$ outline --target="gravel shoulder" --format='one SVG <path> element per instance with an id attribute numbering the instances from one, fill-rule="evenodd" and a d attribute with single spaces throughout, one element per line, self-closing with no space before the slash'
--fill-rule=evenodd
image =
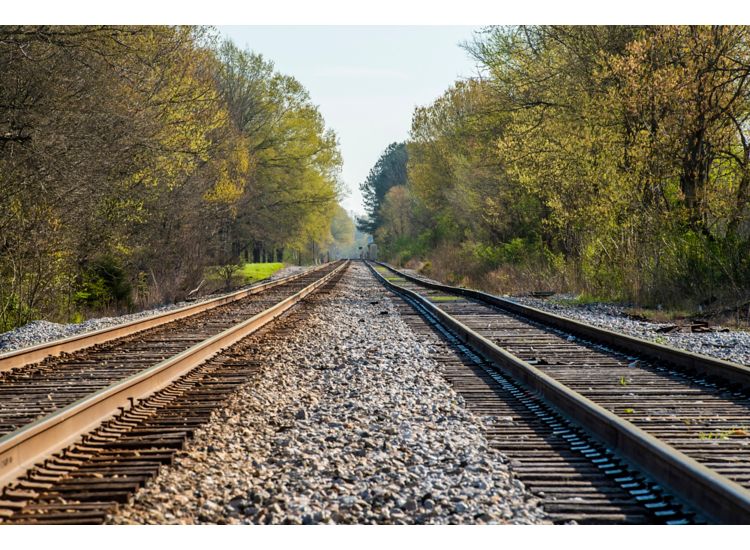
<path id="1" fill-rule="evenodd" d="M 353 264 L 331 294 L 313 297 L 305 307 L 310 314 L 285 324 L 284 341 L 261 340 L 256 344 L 266 360 L 258 381 L 245 386 L 191 439 L 175 461 L 137 493 L 133 502 L 108 519 L 110 523 L 254 523 L 295 524 L 340 523 L 494 523 L 527 524 L 547 522 L 536 500 L 512 475 L 501 454 L 488 448 L 480 420 L 463 408 L 463 401 L 440 375 L 437 364 L 429 356 L 431 341 L 413 333 L 400 317 L 391 299 L 362 264 Z"/>
<path id="2" fill-rule="evenodd" d="M 661 334 L 656 330 L 669 324 L 635 320 L 628 316 L 623 306 L 599 303 L 577 306 L 571 306 L 531 297 L 508 297 L 513 301 L 562 316 L 584 322 L 592 325 L 696 353 L 711 356 L 741 364 L 750 365 L 750 332 L 731 330 L 724 332 L 688 333 L 682 332 Z"/>
<path id="3" fill-rule="evenodd" d="M 131 314 L 121 316 L 93 318 L 80 323 L 70 324 L 61 324 L 43 320 L 33 321 L 23 326 L 4 333 L 0 333 L 0 353 L 6 353 L 19 349 L 73 336 L 79 334 L 96 331 L 145 318 L 159 313 L 163 313 L 224 295 L 224 293 L 215 293 L 189 302 L 185 301 L 161 306 Z M 273 274 L 268 280 L 275 280 L 279 278 L 289 276 L 305 270 L 310 267 L 287 266 Z"/>
<path id="4" fill-rule="evenodd" d="M 656 331 L 666 324 L 635 320 L 627 315 L 625 307 L 611 304 L 597 303 L 576 306 L 556 303 L 556 297 L 544 299 L 522 296 L 505 296 L 505 298 L 515 302 L 595 326 L 677 348 L 750 366 L 750 332 L 731 330 L 726 332 L 688 333 L 677 332 L 664 334 Z M 427 280 L 431 280 L 411 270 L 403 269 L 408 273 Z"/>

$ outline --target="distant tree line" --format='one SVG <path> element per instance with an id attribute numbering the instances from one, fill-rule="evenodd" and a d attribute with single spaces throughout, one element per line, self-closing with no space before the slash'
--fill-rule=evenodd
<path id="1" fill-rule="evenodd" d="M 466 48 L 481 66 L 481 76 L 457 82 L 432 104 L 415 110 L 410 138 L 401 156 L 392 145 L 374 170 L 393 162 L 406 167 L 406 179 L 392 176 L 385 185 L 372 173 L 363 186 L 373 199 L 366 222 L 386 254 L 396 261 L 420 260 L 454 281 L 473 280 L 503 291 L 532 286 L 576 289 L 598 296 L 653 304 L 708 303 L 715 301 L 749 301 L 750 297 L 750 27 L 620 26 L 523 26 L 484 29 Z"/>
<path id="2" fill-rule="evenodd" d="M 335 134 L 324 127 L 324 121 L 303 86 L 294 78 L 277 73 L 269 60 L 218 39 L 211 29 L 191 27 L 4 27 L 0 27 L 0 331 L 40 317 L 62 320 L 80 317 L 81 312 L 152 304 L 181 298 L 201 281 L 206 266 L 235 263 L 243 259 L 314 261 L 322 259 L 333 241 L 332 220 L 341 228 L 339 172 L 341 161 Z M 353 240 L 352 220 L 346 240 Z"/>

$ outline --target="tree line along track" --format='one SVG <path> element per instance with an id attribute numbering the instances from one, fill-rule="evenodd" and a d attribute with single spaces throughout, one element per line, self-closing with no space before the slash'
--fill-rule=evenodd
<path id="1" fill-rule="evenodd" d="M 46 454 L 61 449 L 117 411 L 133 402 L 161 389 L 205 360 L 271 321 L 344 270 L 347 262 L 334 262 L 266 286 L 260 291 L 181 319 L 76 352 L 0 373 L 0 485 L 5 485 Z"/>
<path id="2" fill-rule="evenodd" d="M 717 360 L 708 358 L 700 365 L 701 356 L 674 350 L 675 361 L 669 361 L 670 348 L 659 349 L 655 357 L 628 348 L 630 337 L 618 342 L 610 332 L 602 331 L 602 340 L 594 340 L 596 329 L 585 326 L 577 332 L 569 332 L 522 315 L 517 303 L 508 306 L 512 311 L 502 308 L 503 299 L 488 300 L 483 293 L 423 281 L 383 265 L 378 269 L 386 275 L 385 283 L 408 297 L 435 317 L 435 322 L 452 325 L 455 334 L 486 358 L 542 396 L 557 410 L 583 427 L 601 443 L 701 512 L 711 521 L 750 523 L 750 395 L 742 377 L 746 367 L 721 361 L 718 369 L 712 369 Z M 684 356 L 688 356 L 698 373 L 687 371 Z M 730 380 L 723 380 L 726 372 L 731 372 Z"/>

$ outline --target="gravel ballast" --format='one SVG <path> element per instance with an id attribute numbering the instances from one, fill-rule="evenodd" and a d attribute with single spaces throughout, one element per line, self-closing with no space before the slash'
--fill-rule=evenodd
<path id="1" fill-rule="evenodd" d="M 241 388 L 209 424 L 197 431 L 175 462 L 136 494 L 134 501 L 109 519 L 110 523 L 509 523 L 517 524 L 546 523 L 545 517 L 537 502 L 511 474 L 501 454 L 488 448 L 480 420 L 462 407 L 462 400 L 439 374 L 436 362 L 428 356 L 433 336 L 418 336 L 403 322 L 386 292 L 361 264 L 354 264 L 330 294 L 312 298 L 305 317 L 280 321 L 289 325 L 283 345 L 259 344 L 266 361 L 258 380 Z"/>
<path id="2" fill-rule="evenodd" d="M 599 303 L 576 306 L 571 306 L 531 297 L 509 297 L 510 300 L 552 313 L 606 329 L 696 353 L 707 355 L 750 366 L 750 332 L 731 330 L 724 332 L 688 333 L 683 332 L 663 333 L 656 332 L 659 328 L 670 325 L 637 320 L 628 316 L 623 306 Z"/>
<path id="3" fill-rule="evenodd" d="M 145 318 L 159 313 L 163 313 L 197 303 L 219 297 L 223 293 L 218 293 L 205 296 L 193 301 L 165 305 L 131 314 L 111 317 L 92 318 L 80 323 L 70 324 L 62 324 L 41 320 L 31 322 L 23 326 L 4 333 L 0 333 L 0 354 L 23 348 L 70 337 L 79 334 L 96 331 Z M 275 280 L 279 278 L 293 275 L 309 267 L 287 266 L 274 273 L 268 280 Z"/>

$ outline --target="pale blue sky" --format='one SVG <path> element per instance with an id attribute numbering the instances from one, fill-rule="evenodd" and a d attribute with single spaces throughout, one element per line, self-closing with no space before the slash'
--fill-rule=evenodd
<path id="1" fill-rule="evenodd" d="M 219 26 L 219 31 L 241 47 L 250 49 L 273 61 L 278 71 L 294 76 L 309 90 L 313 102 L 318 105 L 327 125 L 337 133 L 344 162 L 342 178 L 350 192 L 343 202 L 345 209 L 362 213 L 361 198 L 358 187 L 387 145 L 407 138 L 414 108 L 431 102 L 445 91 L 456 79 L 476 74 L 475 64 L 458 43 L 471 39 L 478 27 L 434 26 Z"/>

